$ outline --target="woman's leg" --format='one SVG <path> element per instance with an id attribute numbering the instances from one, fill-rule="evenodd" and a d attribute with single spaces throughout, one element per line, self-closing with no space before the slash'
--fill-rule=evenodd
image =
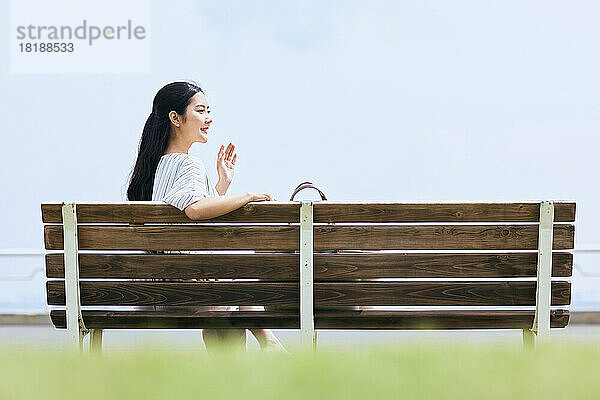
<path id="1" fill-rule="evenodd" d="M 274 334 L 271 329 L 259 329 L 255 328 L 253 329 L 249 329 L 254 336 L 257 340 L 260 346 L 261 350 L 265 351 L 282 352 L 287 352 L 287 351 L 280 342 Z M 264 307 L 244 306 L 240 306 L 239 309 L 241 311 L 248 311 L 259 310 Z"/>
<path id="2" fill-rule="evenodd" d="M 244 350 L 246 349 L 246 336 L 245 329 L 203 329 L 202 332 L 203 340 L 207 351 L 219 350 L 225 348 L 229 349 Z"/>
<path id="3" fill-rule="evenodd" d="M 237 328 L 225 328 L 223 329 L 203 329 L 202 332 L 203 340 L 207 351 L 217 350 L 227 348 L 246 351 L 246 330 Z M 238 307 L 220 306 L 204 306 L 200 307 L 195 307 L 195 311 L 199 314 L 206 311 L 235 311 Z"/>

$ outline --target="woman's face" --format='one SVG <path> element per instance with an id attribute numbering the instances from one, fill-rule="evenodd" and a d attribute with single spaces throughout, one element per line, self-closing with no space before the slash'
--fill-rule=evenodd
<path id="1" fill-rule="evenodd" d="M 208 140 L 208 130 L 212 121 L 212 120 L 209 116 L 210 111 L 206 97 L 202 92 L 197 92 L 191 99 L 186 109 L 184 120 L 182 117 L 179 129 L 181 134 L 191 143 L 196 142 L 206 143 Z"/>

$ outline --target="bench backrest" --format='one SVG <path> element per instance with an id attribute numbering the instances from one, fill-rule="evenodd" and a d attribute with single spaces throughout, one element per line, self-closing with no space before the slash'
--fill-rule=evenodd
<path id="1" fill-rule="evenodd" d="M 531 325 L 535 314 L 540 218 L 540 203 L 430 203 L 426 204 L 317 202 L 312 205 L 315 328 L 357 329 L 400 328 L 461 329 L 476 328 L 524 328 Z M 190 328 L 236 326 L 274 328 L 299 328 L 300 203 L 252 203 L 221 217 L 203 221 L 194 221 L 172 206 L 157 202 L 76 203 L 77 253 L 81 305 L 86 326 L 102 328 Z M 572 253 L 565 250 L 574 248 L 575 202 L 555 202 L 552 241 L 551 326 L 566 327 L 571 293 Z M 61 203 L 42 203 L 45 248 L 53 252 L 46 254 L 47 300 L 49 305 L 59 307 L 50 313 L 55 326 L 65 328 L 65 238 Z M 173 312 L 117 311 L 116 306 L 222 306 L 226 305 L 265 306 L 267 311 L 243 313 L 196 313 L 180 309 Z M 214 252 L 210 254 L 147 254 L 143 251 L 188 250 Z M 198 281 L 160 282 L 151 279 L 214 279 L 237 279 L 215 282 Z M 402 310 L 352 310 L 355 306 L 406 307 Z M 475 310 L 459 309 L 465 306 L 486 307 Z"/>

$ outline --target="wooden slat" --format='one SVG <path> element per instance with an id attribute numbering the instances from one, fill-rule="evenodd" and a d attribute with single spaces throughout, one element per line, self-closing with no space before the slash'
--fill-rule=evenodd
<path id="1" fill-rule="evenodd" d="M 80 278 L 147 279 L 155 278 L 204 279 L 220 278 L 225 279 L 257 279 L 280 280 L 299 280 L 299 254 L 276 254 L 187 254 L 183 255 L 175 254 L 79 254 L 80 270 Z M 62 253 L 56 254 L 46 254 L 46 272 L 48 278 L 64 278 L 64 258 Z"/>
<path id="2" fill-rule="evenodd" d="M 230 282 L 134 282 L 112 281 L 80 281 L 80 294 L 82 306 L 93 305 L 140 306 L 205 306 L 209 305 L 280 306 L 298 306 L 299 290 L 299 285 L 295 283 Z M 64 281 L 47 281 L 47 300 L 49 305 L 65 305 L 64 288 Z"/>
<path id="3" fill-rule="evenodd" d="M 149 223 L 181 223 L 192 222 L 185 213 L 173 206 L 162 202 L 133 202 L 95 203 L 88 202 L 84 203 L 76 203 L 78 223 L 132 223 L 136 224 Z M 285 223 L 299 223 L 299 202 L 253 202 L 222 216 L 208 220 L 202 222 L 225 222 L 248 223 L 252 222 Z M 43 223 L 62 223 L 61 203 L 41 203 L 42 219 Z"/>
<path id="4" fill-rule="evenodd" d="M 299 249 L 299 227 L 290 225 L 272 226 L 250 225 L 228 226 L 194 225 L 182 225 L 144 226 L 78 225 L 79 250 L 234 250 L 256 250 L 287 251 Z M 45 245 L 47 250 L 63 250 L 63 229 L 61 225 L 44 225 L 44 232 Z"/>
<path id="5" fill-rule="evenodd" d="M 534 310 L 475 310 L 389 311 L 369 310 L 367 311 L 321 312 L 317 311 L 315 317 L 315 326 L 319 329 L 424 329 L 428 330 L 447 329 L 516 329 L 531 328 L 534 317 Z M 550 322 L 552 328 L 565 328 L 569 321 L 569 311 L 564 309 L 550 310 Z"/>
<path id="6" fill-rule="evenodd" d="M 424 222 L 539 222 L 539 203 L 532 202 L 528 203 L 441 203 L 419 204 L 383 203 L 356 203 L 318 202 L 314 205 L 314 223 L 357 222 L 405 222 L 409 223 Z M 575 222 L 575 202 L 555 202 L 555 222 Z"/>
<path id="7" fill-rule="evenodd" d="M 534 225 L 414 225 L 353 225 L 335 226 L 314 226 L 315 251 L 352 249 L 377 250 L 537 250 L 538 227 Z M 264 226 L 250 225 L 228 226 L 185 225 L 161 226 L 98 226 L 80 225 L 78 229 L 80 250 L 265 250 L 278 251 L 299 250 L 299 226 Z M 572 249 L 574 244 L 574 225 L 555 224 L 553 250 Z M 46 250 L 63 250 L 63 228 L 59 225 L 47 225 L 43 227 Z"/>
<path id="8" fill-rule="evenodd" d="M 373 250 L 536 250 L 538 245 L 538 225 L 379 225 L 330 225 L 326 226 L 314 226 L 314 247 L 316 251 L 352 249 Z M 553 250 L 573 249 L 574 244 L 574 225 L 554 224 Z"/>
<path id="9" fill-rule="evenodd" d="M 99 328 L 106 329 L 190 329 L 213 328 L 244 328 L 299 329 L 299 312 L 281 311 L 237 311 L 233 312 L 225 311 L 195 311 L 191 310 L 187 312 L 143 311 L 116 311 L 84 310 L 82 313 L 85 325 L 91 329 Z M 51 310 L 50 315 L 51 319 L 56 328 L 66 328 L 66 310 Z"/>
<path id="10" fill-rule="evenodd" d="M 367 282 L 327 283 L 323 282 L 315 284 L 315 307 L 350 306 L 360 305 L 369 306 L 528 306 L 535 305 L 535 281 L 476 282 L 417 282 L 398 281 L 394 282 Z M 83 281 L 79 284 L 81 288 L 81 301 L 83 306 L 133 306 L 137 305 L 192 306 L 217 305 L 256 305 L 298 307 L 298 297 L 299 287 L 297 283 L 227 282 L 159 282 Z M 552 306 L 568 305 L 570 301 L 570 282 L 554 281 L 552 285 Z M 49 305 L 64 305 L 64 281 L 47 281 L 47 300 Z"/>
<path id="11" fill-rule="evenodd" d="M 355 203 L 319 202 L 314 204 L 314 219 L 316 223 L 329 222 L 499 222 L 539 222 L 539 203 L 414 203 Z M 151 223 L 155 222 L 174 223 L 190 222 L 186 215 L 173 206 L 160 202 L 135 202 L 93 203 L 77 203 L 78 219 L 79 223 Z M 210 222 L 267 222 L 278 223 L 299 222 L 299 204 L 295 202 L 255 202 L 222 216 L 205 221 Z M 555 202 L 555 222 L 575 222 L 576 202 Z M 41 203 L 42 219 L 43 223 L 62 223 L 61 203 Z"/>
<path id="12" fill-rule="evenodd" d="M 537 253 L 435 253 L 397 253 L 325 254 L 315 253 L 314 258 L 315 280 L 332 280 L 394 278 L 486 278 L 535 277 L 537 268 Z M 204 278 L 286 280 L 299 280 L 299 254 L 189 254 L 185 255 L 167 254 L 79 254 L 80 278 L 84 278 L 142 279 L 159 278 L 200 279 Z M 572 275 L 573 255 L 567 252 L 553 252 L 553 262 L 552 277 L 568 277 Z M 46 277 L 51 278 L 64 278 L 64 258 L 62 253 L 46 254 Z"/>
<path id="13" fill-rule="evenodd" d="M 476 282 L 414 282 L 400 281 L 398 282 L 347 282 L 321 283 L 315 284 L 316 307 L 349 306 L 500 306 L 535 306 L 536 281 Z M 562 281 L 552 281 L 552 306 L 568 305 L 570 301 L 570 282 Z"/>
<path id="14" fill-rule="evenodd" d="M 334 279 L 338 280 L 351 279 L 404 278 L 504 278 L 533 277 L 537 276 L 537 252 L 531 253 L 404 253 L 320 254 L 314 254 L 315 280 Z M 552 277 L 568 277 L 572 275 L 573 255 L 567 252 L 553 252 L 553 260 Z"/>
<path id="15" fill-rule="evenodd" d="M 432 311 L 382 311 L 370 310 L 366 311 L 341 310 L 335 311 L 315 311 L 315 328 L 320 329 L 521 329 L 531 327 L 534 316 L 534 310 L 454 310 Z M 267 311 L 263 312 L 250 311 L 228 312 L 189 312 L 121 311 L 84 310 L 82 313 L 85 325 L 91 329 L 189 329 L 212 328 L 250 328 L 299 329 L 299 313 Z M 551 310 L 551 328 L 563 328 L 569 323 L 569 310 Z M 66 310 L 51 310 L 50 315 L 53 324 L 58 328 L 66 328 Z"/>

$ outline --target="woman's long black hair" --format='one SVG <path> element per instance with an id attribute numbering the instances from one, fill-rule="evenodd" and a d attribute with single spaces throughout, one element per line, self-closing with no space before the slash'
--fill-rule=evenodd
<path id="1" fill-rule="evenodd" d="M 160 159 L 167 147 L 170 133 L 170 120 L 168 115 L 171 111 L 175 111 L 185 119 L 185 111 L 192 97 L 199 92 L 203 92 L 201 88 L 193 82 L 187 81 L 176 81 L 168 84 L 161 88 L 154 97 L 152 111 L 144 126 L 139 146 L 137 159 L 131 177 L 127 191 L 127 201 L 149 201 L 152 197 L 155 173 Z"/>

